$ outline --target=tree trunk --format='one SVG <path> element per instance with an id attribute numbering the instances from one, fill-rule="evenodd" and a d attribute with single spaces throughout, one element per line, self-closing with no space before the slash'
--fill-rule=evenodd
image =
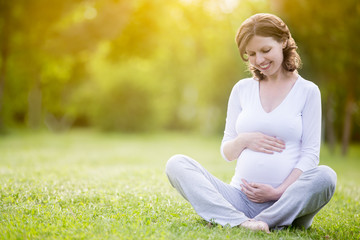
<path id="1" fill-rule="evenodd" d="M 327 99 L 326 106 L 325 124 L 326 126 L 326 139 L 328 147 L 331 153 L 334 153 L 335 148 L 336 144 L 336 137 L 334 129 L 334 118 L 335 112 L 333 106 L 333 96 L 330 94 Z"/>
<path id="2" fill-rule="evenodd" d="M 6 72 L 7 54 L 5 50 L 4 52 L 2 48 L 1 50 L 1 57 L 0 76 L 0 132 L 4 130 L 3 115 L 3 99 L 4 85 L 6 77 Z"/>
<path id="3" fill-rule="evenodd" d="M 28 97 L 28 124 L 31 129 L 39 129 L 41 125 L 42 117 L 42 94 L 40 86 L 40 82 L 39 77 L 38 77 L 35 82 L 34 87 L 30 89 Z"/>
<path id="4" fill-rule="evenodd" d="M 4 88 L 6 77 L 7 62 L 8 58 L 9 48 L 9 40 L 10 30 L 9 26 L 10 22 L 10 16 L 9 12 L 8 1 L 1 1 L 0 6 L 2 9 L 2 15 L 0 21 L 2 25 L 2 33 L 0 36 L 2 38 L 0 42 L 1 42 L 0 50 L 1 54 L 0 69 L 0 131 L 1 133 L 4 129 L 3 116 L 3 98 Z"/>
<path id="5" fill-rule="evenodd" d="M 345 110 L 344 123 L 343 127 L 342 146 L 342 155 L 344 156 L 346 155 L 348 151 L 348 147 L 351 139 L 352 121 L 352 116 L 356 107 L 354 98 L 352 93 L 349 93 L 347 99 L 346 98 Z"/>

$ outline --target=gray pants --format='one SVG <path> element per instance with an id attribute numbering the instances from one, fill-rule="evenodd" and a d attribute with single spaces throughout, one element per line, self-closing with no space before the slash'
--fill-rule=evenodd
<path id="1" fill-rule="evenodd" d="M 223 226 L 228 225 L 232 227 L 239 225 L 245 221 L 252 219 L 266 222 L 270 228 L 279 228 L 290 225 L 307 228 L 310 226 L 315 215 L 325 204 L 329 202 L 334 193 L 337 177 L 335 172 L 330 168 L 326 166 L 319 166 L 303 173 L 296 182 L 289 186 L 280 199 L 276 201 L 261 203 L 255 203 L 249 200 L 243 192 L 236 188 L 223 182 L 212 175 L 197 162 L 189 157 L 182 155 L 175 155 L 168 160 L 166 167 L 166 173 L 172 186 L 187 200 L 188 200 L 198 214 L 207 221 L 217 223 Z"/>

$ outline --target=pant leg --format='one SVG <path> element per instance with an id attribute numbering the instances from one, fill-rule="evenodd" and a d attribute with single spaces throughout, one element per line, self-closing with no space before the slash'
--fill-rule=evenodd
<path id="1" fill-rule="evenodd" d="M 314 217 L 319 210 L 329 202 L 335 191 L 336 181 L 337 177 L 335 172 L 330 167 L 324 166 L 319 166 L 303 173 L 296 182 L 289 186 L 280 199 L 270 207 L 266 209 L 255 217 L 256 220 L 260 220 L 266 222 L 270 228 L 293 225 L 299 227 L 303 227 L 306 229 L 311 226 Z"/>
<path id="2" fill-rule="evenodd" d="M 249 219 L 244 212 L 247 210 L 247 206 L 245 196 L 241 191 L 225 183 L 213 176 L 207 171 L 196 161 L 184 155 L 176 155 L 170 158 L 166 166 L 166 173 L 172 186 L 187 200 L 188 200 L 198 214 L 207 221 L 213 221 L 224 226 L 228 224 L 232 227 L 236 226 Z"/>

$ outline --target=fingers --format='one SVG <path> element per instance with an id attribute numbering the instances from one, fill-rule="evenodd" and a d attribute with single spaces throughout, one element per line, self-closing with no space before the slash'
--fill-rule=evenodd
<path id="1" fill-rule="evenodd" d="M 248 199 L 252 201 L 252 202 L 259 203 L 265 202 L 264 198 L 260 195 L 259 194 L 259 187 L 261 187 L 261 184 L 255 183 L 250 183 L 245 180 L 246 179 L 241 179 L 241 180 L 243 184 L 239 185 L 241 186 L 241 191 L 244 192 Z"/>
<path id="2" fill-rule="evenodd" d="M 268 136 L 264 135 L 266 136 L 265 140 L 266 138 L 267 143 L 275 147 L 281 148 L 285 148 L 285 142 L 282 140 L 275 137 Z"/>
<path id="3" fill-rule="evenodd" d="M 251 189 L 251 185 L 244 179 L 241 179 L 241 181 L 242 181 L 244 185 L 242 186 L 247 187 L 245 188 L 250 190 Z"/>
<path id="4" fill-rule="evenodd" d="M 244 183 L 240 185 L 242 191 L 247 195 L 251 193 L 251 189 L 249 185 L 245 179 L 241 179 L 241 181 Z"/>
<path id="5" fill-rule="evenodd" d="M 259 187 L 260 187 L 260 184 L 256 183 L 248 183 L 245 179 L 241 179 L 241 181 L 244 183 L 240 185 L 242 188 L 243 189 L 249 193 L 253 194 L 257 194 L 255 193 L 257 192 Z"/>
<path id="6" fill-rule="evenodd" d="M 274 137 L 264 135 L 265 137 L 265 139 L 261 142 L 262 148 L 259 150 L 262 152 L 272 154 L 270 153 L 277 152 L 282 152 L 285 148 L 285 142 L 281 140 Z"/>
<path id="7" fill-rule="evenodd" d="M 283 151 L 283 149 L 281 148 L 276 147 L 269 145 L 263 145 L 265 146 L 258 147 L 257 150 L 259 152 L 270 154 L 273 154 L 275 152 L 279 152 L 279 153 Z"/>
<path id="8" fill-rule="evenodd" d="M 275 152 L 281 152 L 279 151 L 278 151 L 275 149 L 271 147 L 267 147 L 265 148 L 264 146 L 263 148 L 259 148 L 259 149 L 258 151 L 263 153 L 272 154 Z"/>
<path id="9" fill-rule="evenodd" d="M 245 185 L 241 185 L 242 189 L 241 189 L 245 194 L 249 200 L 253 202 L 258 203 L 264 202 L 262 198 L 256 195 L 255 193 L 248 189 L 243 186 Z"/>
<path id="10" fill-rule="evenodd" d="M 269 136 L 264 134 L 260 132 L 256 132 L 252 133 L 245 133 L 241 135 L 246 139 L 247 139 L 246 146 L 248 148 L 254 151 L 261 152 L 269 154 L 273 154 L 275 152 L 282 152 L 285 148 L 285 142 L 275 137 Z"/>
<path id="11" fill-rule="evenodd" d="M 241 187 L 241 189 L 246 195 L 253 196 L 255 195 L 255 190 L 256 190 L 254 186 L 253 185 L 252 187 L 253 183 L 248 183 L 245 179 L 241 179 L 241 181 L 244 183 L 240 185 Z"/>

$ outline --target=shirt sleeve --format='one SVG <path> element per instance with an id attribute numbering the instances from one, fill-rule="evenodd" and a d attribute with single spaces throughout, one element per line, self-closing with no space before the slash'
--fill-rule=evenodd
<path id="1" fill-rule="evenodd" d="M 302 125 L 303 129 L 301 143 L 301 155 L 299 161 L 295 167 L 303 171 L 304 172 L 311 169 L 315 167 L 319 164 L 319 159 L 321 139 L 321 96 L 319 88 L 315 84 L 308 88 L 306 100 L 304 106 L 302 113 Z"/>
<path id="2" fill-rule="evenodd" d="M 231 160 L 227 159 L 225 155 L 223 150 L 224 146 L 224 143 L 233 139 L 237 137 L 236 127 L 236 123 L 238 115 L 239 115 L 242 110 L 240 102 L 239 89 L 239 83 L 233 87 L 228 102 L 227 114 L 225 127 L 223 139 L 221 144 L 220 151 L 222 156 L 225 160 L 229 161 Z"/>

